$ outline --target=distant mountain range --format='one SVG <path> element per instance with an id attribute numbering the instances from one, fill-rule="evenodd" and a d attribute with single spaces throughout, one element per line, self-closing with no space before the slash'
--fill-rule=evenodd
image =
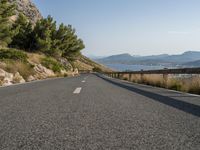
<path id="1" fill-rule="evenodd" d="M 187 51 L 183 53 L 178 55 L 172 55 L 164 54 L 160 55 L 142 56 L 133 56 L 129 54 L 125 53 L 126 54 L 113 55 L 111 56 L 98 59 L 96 59 L 96 61 L 105 65 L 108 64 L 115 64 L 134 65 L 143 65 L 158 66 L 173 67 L 178 66 L 183 67 L 190 67 L 194 66 L 196 67 L 200 67 L 200 51 Z"/>

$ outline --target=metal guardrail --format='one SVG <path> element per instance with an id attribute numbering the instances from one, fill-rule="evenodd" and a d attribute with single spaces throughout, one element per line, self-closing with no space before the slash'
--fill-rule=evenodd
<path id="1" fill-rule="evenodd" d="M 200 74 L 200 68 L 182 68 L 180 69 L 170 69 L 154 70 L 147 70 L 135 71 L 119 72 L 108 72 L 104 73 L 104 74 L 113 78 L 119 78 L 119 79 L 123 78 L 123 75 L 128 75 L 128 80 L 131 81 L 132 77 L 132 75 L 140 75 L 141 80 L 143 81 L 144 77 L 144 75 L 157 74 L 163 75 L 163 82 L 166 83 L 168 79 L 168 75 L 171 74 Z"/>
<path id="2" fill-rule="evenodd" d="M 92 73 L 92 70 L 79 70 L 79 73 Z"/>
<path id="3" fill-rule="evenodd" d="M 108 72 L 104 74 L 200 74 L 200 68 L 182 68 L 180 69 L 170 69 L 154 70 L 147 70 L 135 71 L 119 72 Z"/>

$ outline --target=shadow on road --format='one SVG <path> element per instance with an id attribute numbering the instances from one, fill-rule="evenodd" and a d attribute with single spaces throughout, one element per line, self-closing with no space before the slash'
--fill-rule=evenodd
<path id="1" fill-rule="evenodd" d="M 108 82 L 118 86 L 126 89 L 139 94 L 149 98 L 156 101 L 167 105 L 175 108 L 188 113 L 196 116 L 200 117 L 200 106 L 186 102 L 169 97 L 157 94 L 149 91 L 145 91 L 141 89 L 134 87 L 130 85 L 126 85 L 125 83 L 120 83 L 103 77 L 99 75 L 96 75 Z"/>

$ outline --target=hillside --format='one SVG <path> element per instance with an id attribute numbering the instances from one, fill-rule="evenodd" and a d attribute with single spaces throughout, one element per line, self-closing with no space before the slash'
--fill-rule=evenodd
<path id="1" fill-rule="evenodd" d="M 7 0 L 12 3 L 5 2 L 0 3 L 0 12 L 6 11 L 6 15 L 0 13 L 0 21 L 1 21 L 1 17 L 4 17 L 2 21 L 6 21 L 4 22 L 0 22 L 0 26 L 2 29 L 3 34 L 0 37 L 0 85 L 6 86 L 11 85 L 17 83 L 22 83 L 37 80 L 55 77 L 74 76 L 78 75 L 80 71 L 91 71 L 95 70 L 102 71 L 109 71 L 111 70 L 93 61 L 86 57 L 81 54 L 81 50 L 85 47 L 82 40 L 75 34 L 75 29 L 71 26 L 62 24 L 58 26 L 52 17 L 43 18 L 41 14 L 34 4 L 29 0 L 21 0 L 17 1 L 11 0 Z M 16 8 L 12 6 L 13 2 L 17 6 Z M 12 7 L 16 9 L 11 13 Z M 10 14 L 15 14 L 11 16 Z"/>
<path id="2" fill-rule="evenodd" d="M 43 17 L 42 16 L 38 9 L 37 8 L 31 0 L 8 0 L 12 3 L 16 3 L 17 9 L 16 8 L 16 13 L 17 15 L 21 12 L 34 24 L 39 20 Z"/>
<path id="3" fill-rule="evenodd" d="M 182 54 L 178 55 L 172 55 L 164 54 L 160 55 L 144 56 L 132 56 L 129 54 L 123 54 L 110 56 L 105 58 L 97 59 L 96 61 L 101 63 L 104 64 L 120 64 L 137 65 L 170 65 L 172 66 L 186 64 L 184 63 L 200 60 L 200 52 L 196 51 L 187 51 Z"/>
<path id="4" fill-rule="evenodd" d="M 198 60 L 196 61 L 188 62 L 183 64 L 184 66 L 191 67 L 200 67 L 200 60 Z"/>

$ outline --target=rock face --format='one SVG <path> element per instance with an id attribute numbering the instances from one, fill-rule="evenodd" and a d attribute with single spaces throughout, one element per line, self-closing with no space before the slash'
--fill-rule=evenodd
<path id="1" fill-rule="evenodd" d="M 0 69 L 0 85 L 5 86 L 11 85 L 15 83 L 24 83 L 25 81 L 23 77 L 18 73 L 20 72 L 15 73 L 14 75 L 11 73 L 9 73 L 5 71 L 2 69 Z"/>
<path id="2" fill-rule="evenodd" d="M 12 3 L 16 3 L 17 7 L 17 9 L 16 13 L 19 14 L 17 13 L 21 12 L 26 16 L 27 16 L 30 21 L 34 24 L 39 20 L 43 17 L 42 16 L 38 9 L 37 8 L 33 3 L 31 0 L 8 0 Z"/>
<path id="3" fill-rule="evenodd" d="M 59 62 L 64 66 L 68 68 L 68 70 L 73 71 L 73 67 L 66 58 L 59 58 Z"/>
<path id="4" fill-rule="evenodd" d="M 15 83 L 25 83 L 26 82 L 23 77 L 18 73 L 20 72 L 18 72 L 14 74 L 13 81 Z"/>
<path id="5" fill-rule="evenodd" d="M 50 77 L 55 77 L 56 76 L 54 72 L 52 70 L 48 69 L 40 64 L 36 65 L 35 65 L 34 69 L 36 73 L 34 76 L 35 79 L 44 79 Z"/>

